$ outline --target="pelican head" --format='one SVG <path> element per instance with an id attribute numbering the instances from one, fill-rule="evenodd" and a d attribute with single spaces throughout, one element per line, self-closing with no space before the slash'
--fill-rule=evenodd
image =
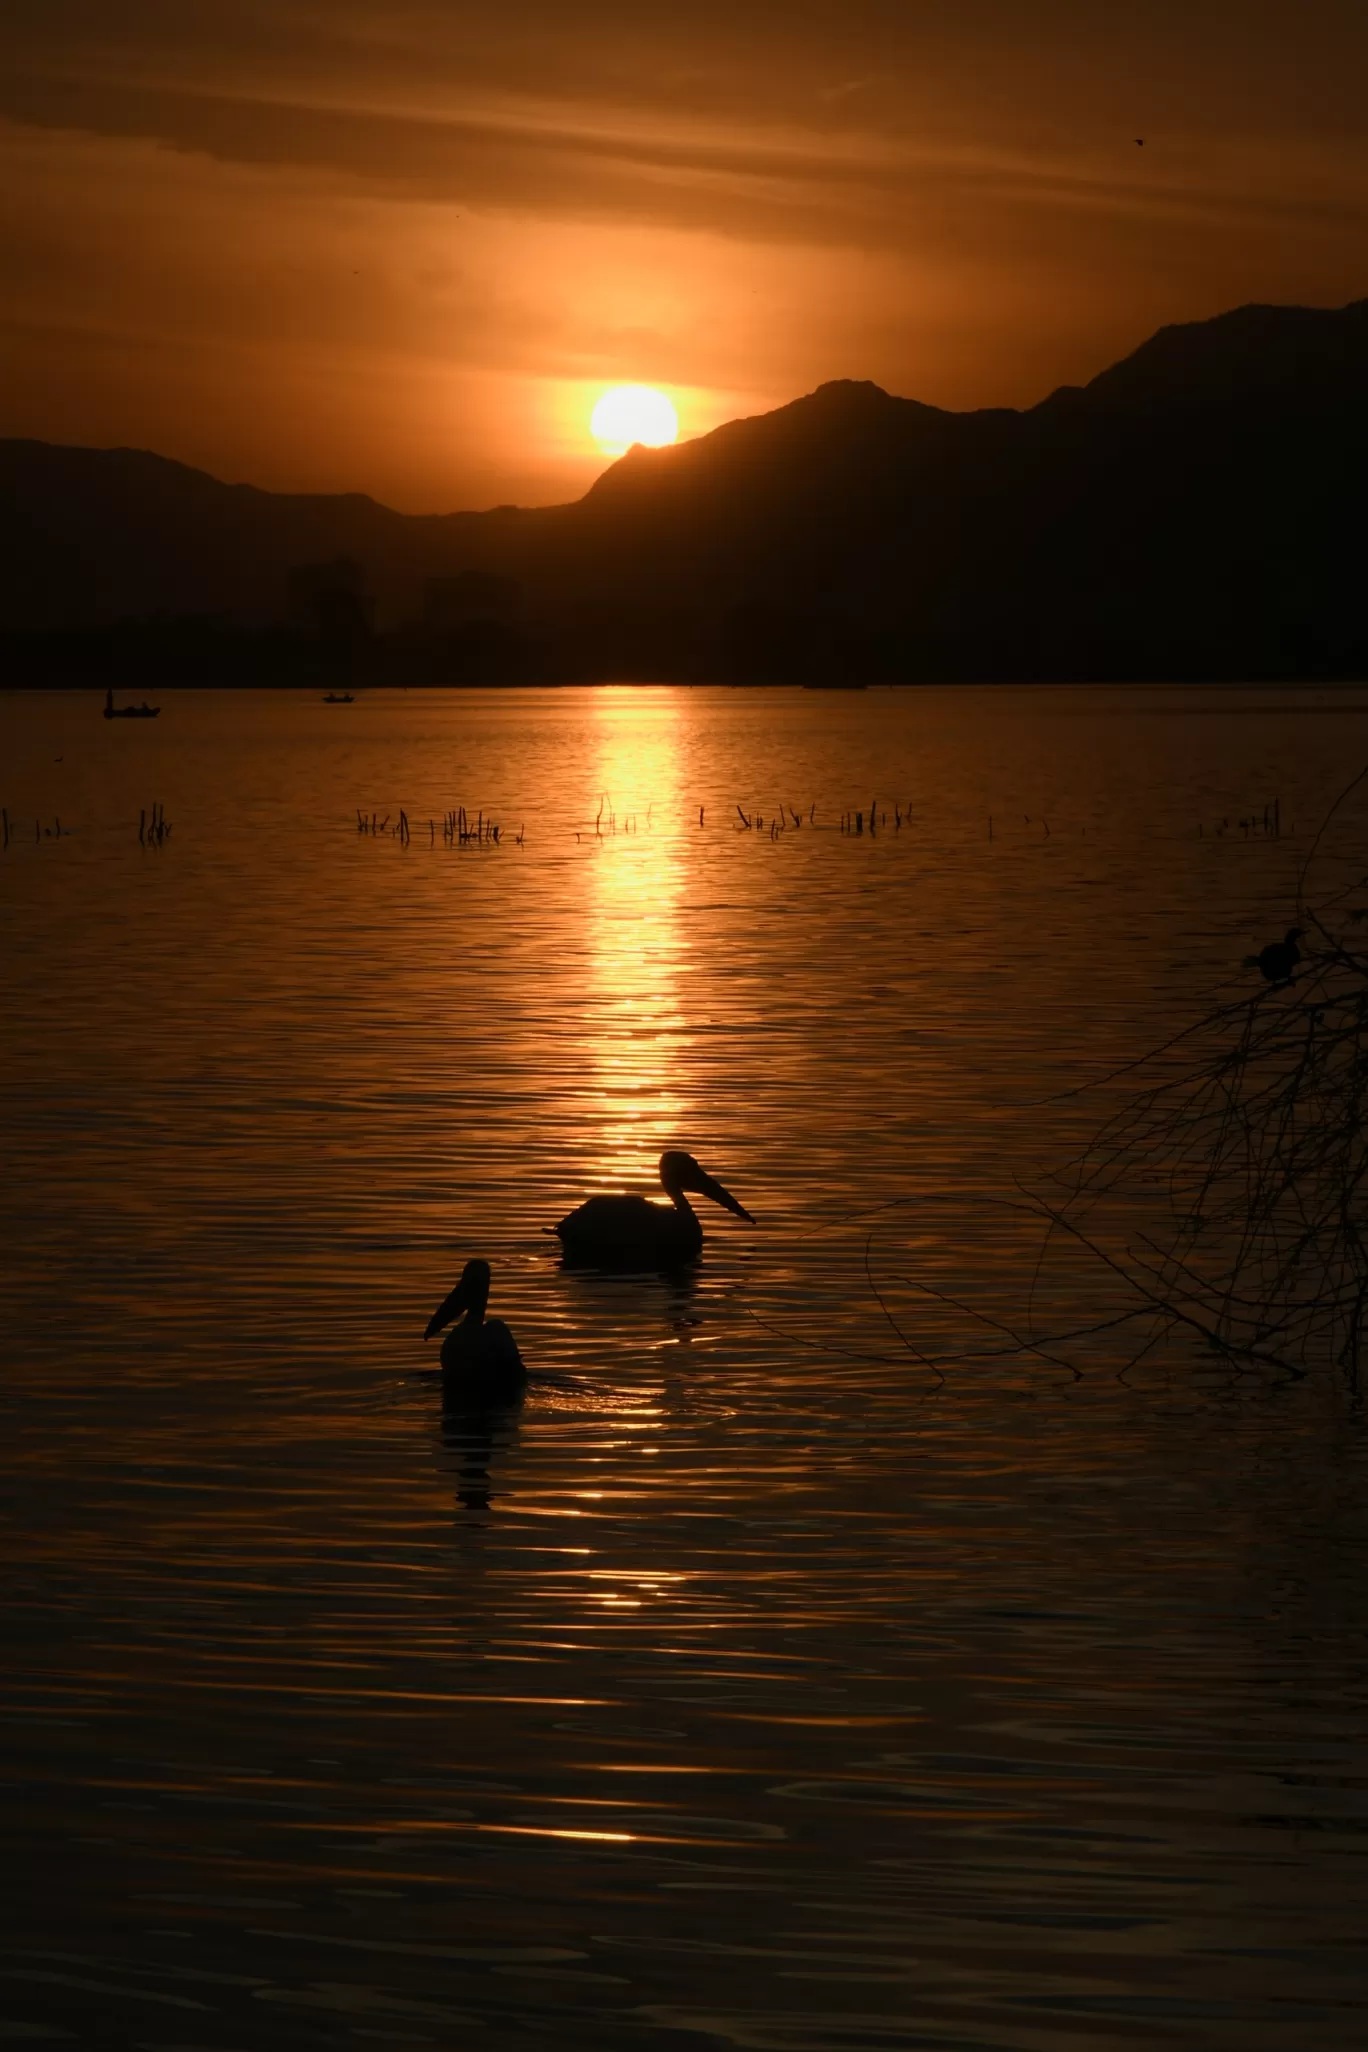
<path id="1" fill-rule="evenodd" d="M 467 1324 L 479 1324 L 483 1319 L 490 1291 L 491 1272 L 489 1263 L 482 1259 L 472 1259 L 466 1263 L 459 1282 L 433 1315 L 425 1331 L 425 1340 L 433 1336 L 461 1314 L 466 1313 Z"/>
<path id="2" fill-rule="evenodd" d="M 661 1184 L 673 1200 L 680 1193 L 690 1191 L 705 1196 L 718 1205 L 750 1223 L 755 1223 L 753 1216 L 717 1181 L 705 1171 L 692 1155 L 681 1150 L 669 1150 L 660 1157 L 659 1172 Z"/>

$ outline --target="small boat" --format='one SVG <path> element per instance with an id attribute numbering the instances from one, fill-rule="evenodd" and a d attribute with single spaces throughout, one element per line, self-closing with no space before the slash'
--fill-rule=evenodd
<path id="1" fill-rule="evenodd" d="M 104 719 L 150 719 L 159 716 L 161 708 L 148 705 L 145 701 L 136 706 L 114 707 L 112 689 L 107 689 L 103 715 Z"/>
<path id="2" fill-rule="evenodd" d="M 439 1353 L 445 1388 L 473 1403 L 495 1405 L 516 1401 L 526 1386 L 527 1372 L 510 1329 L 502 1320 L 485 1318 L 491 1278 L 490 1265 L 477 1258 L 466 1263 L 459 1282 L 430 1319 L 424 1337 L 429 1339 L 458 1317 L 462 1320 L 445 1338 Z"/>
<path id="3" fill-rule="evenodd" d="M 326 704 L 350 704 L 355 702 L 352 693 L 338 694 L 334 692 L 330 692 L 322 697 L 322 702 Z"/>
<path id="4" fill-rule="evenodd" d="M 703 1229 L 687 1198 L 686 1191 L 701 1194 L 752 1225 L 754 1217 L 686 1151 L 669 1150 L 660 1157 L 659 1179 L 671 1202 L 668 1206 L 635 1194 L 594 1196 L 588 1199 L 548 1231 L 560 1238 L 566 1264 L 633 1271 L 666 1270 L 696 1261 L 702 1253 Z"/>

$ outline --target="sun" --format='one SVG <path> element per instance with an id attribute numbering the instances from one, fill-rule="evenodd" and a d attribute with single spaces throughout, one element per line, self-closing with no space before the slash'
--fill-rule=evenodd
<path id="1" fill-rule="evenodd" d="M 622 385 L 605 392 L 596 403 L 591 418 L 591 432 L 604 454 L 615 458 L 623 455 L 634 443 L 659 448 L 677 440 L 679 425 L 675 408 L 665 394 L 656 389 L 640 385 Z"/>

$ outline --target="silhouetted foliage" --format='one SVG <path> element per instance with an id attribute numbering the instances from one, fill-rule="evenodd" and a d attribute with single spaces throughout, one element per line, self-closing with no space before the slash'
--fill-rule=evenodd
<path id="1" fill-rule="evenodd" d="M 1350 871 L 1312 899 L 1307 880 L 1326 831 L 1368 779 L 1365 769 L 1338 800 L 1303 870 L 1295 927 L 1242 965 L 1255 989 L 1211 1011 L 1136 1067 L 1138 1088 L 1040 1202 L 1051 1229 L 1096 1249 L 1148 1314 L 1145 1350 L 1166 1334 L 1185 1329 L 1232 1361 L 1262 1362 L 1298 1375 L 1331 1362 L 1357 1376 L 1368 1320 L 1368 878 Z M 1147 1221 L 1122 1244 L 1095 1240 L 1093 1224 L 1114 1214 L 1117 1201 L 1139 1201 Z"/>
<path id="2" fill-rule="evenodd" d="M 423 625 L 431 634 L 445 634 L 477 624 L 498 623 L 507 625 L 517 618 L 521 608 L 521 587 L 516 579 L 481 571 L 468 571 L 455 575 L 427 579 L 424 589 Z"/>
<path id="3" fill-rule="evenodd" d="M 315 635 L 330 652 L 350 654 L 371 636 L 373 603 L 366 595 L 364 570 L 359 562 L 344 555 L 323 562 L 300 565 L 291 571 L 288 582 L 290 612 L 293 619 Z"/>

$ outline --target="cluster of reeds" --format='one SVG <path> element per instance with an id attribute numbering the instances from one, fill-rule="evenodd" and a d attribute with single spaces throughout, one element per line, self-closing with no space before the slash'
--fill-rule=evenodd
<path id="1" fill-rule="evenodd" d="M 1042 839 L 1051 839 L 1051 829 L 1048 819 L 1041 816 L 1038 822 L 1042 832 Z M 987 818 L 987 837 L 990 842 L 996 838 L 994 816 L 990 814 Z M 1023 815 L 1023 823 L 1026 828 L 1030 828 L 1033 823 L 1031 815 Z M 1086 835 L 1086 826 L 1081 830 Z"/>
<path id="2" fill-rule="evenodd" d="M 640 831 L 639 815 L 626 813 L 619 819 L 606 793 L 600 798 L 598 810 L 591 829 L 587 827 L 575 830 L 576 844 L 580 843 L 585 833 L 592 833 L 592 837 L 597 840 L 615 836 L 620 832 L 624 834 L 634 834 Z M 653 801 L 647 807 L 645 819 L 648 830 L 652 827 Z M 702 808 L 698 824 L 702 824 Z M 521 833 L 518 839 L 521 844 Z"/>
<path id="3" fill-rule="evenodd" d="M 1213 835 L 1218 838 L 1235 829 L 1246 839 L 1253 837 L 1281 839 L 1280 800 L 1275 798 L 1271 805 L 1263 804 L 1261 812 L 1257 806 L 1250 814 L 1233 821 L 1227 816 L 1213 823 Z M 1204 823 L 1199 823 L 1198 832 L 1200 837 L 1204 835 Z"/>
<path id="4" fill-rule="evenodd" d="M 599 809 L 594 822 L 594 832 L 596 839 L 615 835 L 619 832 L 632 833 L 639 831 L 639 823 L 637 814 L 624 814 L 620 823 L 608 797 L 604 794 L 600 796 Z M 649 830 L 652 823 L 653 801 L 647 807 L 646 822 Z"/>
<path id="5" fill-rule="evenodd" d="M 146 807 L 140 811 L 139 830 L 138 836 L 140 845 L 162 847 L 172 828 L 165 818 L 164 807 L 155 800 L 149 811 Z"/>
<path id="6" fill-rule="evenodd" d="M 802 812 L 781 803 L 767 821 L 764 815 L 758 811 L 748 815 L 738 801 L 736 808 L 740 824 L 735 830 L 767 832 L 771 841 L 787 830 L 790 819 L 795 830 L 805 824 Z M 815 802 L 809 809 L 807 824 L 815 825 Z M 703 825 L 703 809 L 700 807 L 699 824 Z"/>
<path id="7" fill-rule="evenodd" d="M 805 816 L 801 810 L 781 802 L 768 818 L 759 810 L 750 813 L 737 801 L 736 808 L 739 824 L 735 831 L 754 831 L 766 833 L 772 841 L 791 829 L 800 829 L 804 824 L 816 827 L 816 804 L 812 802 Z M 842 812 L 839 823 L 839 833 L 861 836 L 867 831 L 874 834 L 881 825 L 886 828 L 890 823 L 887 808 L 881 811 L 876 801 L 871 801 L 867 815 L 862 809 Z M 911 816 L 911 804 L 905 809 L 895 803 L 892 822 L 895 833 Z M 703 826 L 704 814 L 700 807 L 699 826 Z"/>
<path id="8" fill-rule="evenodd" d="M 441 816 L 440 828 L 444 844 L 455 847 L 493 847 L 501 844 L 504 830 L 481 811 L 472 817 L 462 806 Z M 412 826 L 406 811 L 402 808 L 395 814 L 367 814 L 358 808 L 356 815 L 358 835 L 390 837 L 406 847 L 412 841 Z M 429 844 L 435 844 L 439 823 L 429 818 Z M 524 845 L 525 827 L 520 827 L 519 832 L 512 837 L 516 845 Z"/>
<path id="9" fill-rule="evenodd" d="M 486 819 L 481 810 L 472 819 L 462 806 L 443 816 L 442 831 L 444 841 L 450 846 L 497 846 L 502 842 L 502 828 L 491 819 Z M 516 845 L 523 845 L 525 834 L 525 824 L 513 838 Z M 435 838 L 434 824 L 430 821 L 430 840 Z"/>
<path id="10" fill-rule="evenodd" d="M 872 835 L 881 827 L 888 828 L 889 816 L 886 808 L 881 811 L 876 800 L 871 800 L 868 815 L 860 810 L 844 813 L 841 820 L 841 833 L 862 836 L 867 829 Z M 893 822 L 894 832 L 900 831 L 902 824 L 911 819 L 911 800 L 905 810 L 895 803 Z"/>
<path id="11" fill-rule="evenodd" d="M 39 819 L 35 819 L 35 841 L 40 842 L 43 838 L 58 839 L 70 836 L 70 829 L 64 829 L 59 818 L 55 818 L 51 825 L 44 825 Z M 10 817 L 6 808 L 0 807 L 0 849 L 7 850 L 12 836 Z"/>

